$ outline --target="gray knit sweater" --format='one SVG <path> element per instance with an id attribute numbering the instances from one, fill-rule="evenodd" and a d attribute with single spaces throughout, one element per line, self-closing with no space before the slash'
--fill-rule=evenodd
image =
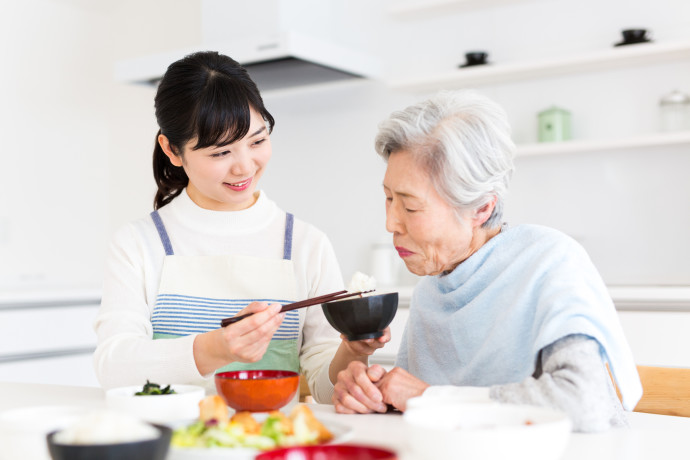
<path id="1" fill-rule="evenodd" d="M 601 358 L 599 345 L 595 340 L 583 335 L 570 335 L 559 340 L 541 350 L 536 369 L 532 377 L 526 379 L 521 382 L 494 386 L 490 387 L 490 399 L 502 402 L 546 406 L 559 409 L 568 414 L 573 424 L 573 431 L 591 432 L 602 431 L 612 427 L 628 426 L 626 415 L 617 396 L 608 372 Z"/>

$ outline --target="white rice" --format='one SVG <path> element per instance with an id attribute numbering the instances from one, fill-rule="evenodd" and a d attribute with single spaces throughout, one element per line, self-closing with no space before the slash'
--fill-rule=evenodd
<path id="1" fill-rule="evenodd" d="M 376 280 L 372 277 L 358 271 L 353 276 L 348 287 L 348 292 L 361 292 L 368 291 L 376 289 Z"/>
<path id="2" fill-rule="evenodd" d="M 100 411 L 88 414 L 66 428 L 56 433 L 53 439 L 57 444 L 110 444 L 132 442 L 154 439 L 159 436 L 159 431 L 154 427 L 130 415 L 111 411 Z"/>

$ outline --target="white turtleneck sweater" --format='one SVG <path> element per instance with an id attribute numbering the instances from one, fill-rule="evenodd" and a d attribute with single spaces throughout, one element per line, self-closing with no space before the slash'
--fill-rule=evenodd
<path id="1" fill-rule="evenodd" d="M 98 344 L 94 357 L 96 375 L 104 388 L 128 385 L 142 385 L 148 380 L 160 383 L 184 383 L 208 386 L 212 376 L 203 376 L 198 372 L 193 355 L 194 335 L 162 340 L 153 340 L 151 318 L 156 301 L 165 252 L 158 233 L 150 215 L 122 227 L 113 237 L 106 262 L 102 302 L 94 327 L 98 337 Z M 198 207 L 185 192 L 159 210 L 176 256 L 190 256 L 233 254 L 278 259 L 282 259 L 285 227 L 285 213 L 262 192 L 254 205 L 245 210 L 233 212 L 211 211 Z M 295 219 L 292 252 L 298 300 L 312 297 L 343 289 L 343 281 L 333 248 L 325 234 L 305 222 Z M 327 322 L 319 305 L 300 310 L 300 365 L 308 380 L 313 395 L 318 402 L 329 402 L 334 388 L 328 376 L 328 366 L 340 343 L 339 334 Z"/>

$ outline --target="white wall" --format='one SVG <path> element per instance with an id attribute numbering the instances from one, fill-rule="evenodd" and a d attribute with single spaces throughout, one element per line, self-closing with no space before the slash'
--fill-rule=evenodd
<path id="1" fill-rule="evenodd" d="M 55 285 L 99 285 L 104 247 L 112 230 L 125 222 L 143 216 L 150 210 L 154 189 L 149 162 L 155 131 L 152 88 L 118 84 L 111 80 L 113 63 L 119 59 L 202 43 L 201 0 L 97 2 L 82 0 L 32 0 L 3 3 L 0 30 L 5 58 L 0 76 L 0 127 L 4 135 L 0 181 L 0 288 Z M 467 49 L 486 48 L 495 63 L 552 57 L 607 48 L 619 40 L 619 29 L 634 26 L 649 27 L 658 41 L 690 38 L 690 3 L 683 0 L 527 0 L 508 6 L 469 10 L 451 9 L 438 16 L 423 14 L 406 19 L 389 15 L 387 2 L 358 0 L 319 3 L 291 1 L 285 23 L 380 56 L 390 80 L 456 68 Z M 684 176 L 690 169 L 690 152 L 686 147 L 654 151 L 600 152 L 557 158 L 519 158 L 507 212 L 510 221 L 543 223 L 560 228 L 581 240 L 610 284 L 690 284 L 690 245 L 685 244 L 690 187 Z M 278 120 L 273 138 L 274 155 L 262 185 L 281 206 L 323 229 L 331 237 L 347 280 L 355 270 L 369 271 L 370 245 L 388 237 L 383 229 L 383 197 L 380 187 L 384 166 L 371 147 L 377 123 L 391 112 L 425 96 L 392 91 L 381 83 L 372 82 L 329 90 L 279 92 L 265 95 L 266 104 Z M 573 110 L 575 136 L 586 138 L 618 137 L 657 130 L 657 98 L 676 87 L 690 92 L 690 62 L 677 63 L 480 88 L 507 108 L 518 142 L 536 139 L 536 112 L 556 102 Z M 237 2 L 238 14 L 227 23 L 254 21 L 261 31 L 261 16 L 249 2 Z"/>
<path id="2" fill-rule="evenodd" d="M 104 15 L 68 2 L 28 0 L 20 2 L 3 1 L 0 17 L 0 41 L 3 55 L 0 76 L 0 130 L 2 137 L 0 172 L 0 288 L 40 286 L 68 286 L 97 283 L 102 256 L 101 244 L 107 229 L 108 207 L 106 201 L 108 193 L 107 160 L 110 131 L 107 121 L 107 89 L 110 78 L 109 59 L 100 52 L 106 47 L 108 28 Z"/>
<path id="3" fill-rule="evenodd" d="M 574 236 L 587 248 L 608 284 L 689 284 L 690 280 L 690 245 L 683 243 L 690 220 L 690 188 L 684 178 L 690 162 L 688 146 L 550 157 L 519 158 L 506 213 L 511 223 L 532 222 L 554 226 Z M 421 14 L 410 17 L 390 16 L 385 2 L 337 2 L 327 17 L 341 18 L 328 30 L 328 37 L 379 55 L 384 61 L 388 79 L 396 80 L 450 70 L 464 61 L 464 51 L 480 48 L 489 50 L 493 63 L 555 58 L 605 49 L 620 41 L 620 29 L 647 26 L 658 42 L 690 38 L 690 3 L 676 0 L 661 1 L 527 0 L 510 6 L 470 10 L 451 9 L 439 15 Z M 278 114 L 273 171 L 265 180 L 266 188 L 281 193 L 281 203 L 325 229 L 336 246 L 346 278 L 356 269 L 367 269 L 370 244 L 384 238 L 380 165 L 372 147 L 376 123 L 390 112 L 424 96 L 393 91 L 372 85 L 325 94 L 321 92 L 266 96 L 268 106 Z M 690 61 L 480 87 L 507 108 L 517 142 L 536 142 L 538 112 L 554 103 L 569 108 L 573 114 L 573 135 L 582 139 L 613 139 L 659 131 L 658 98 L 676 87 L 690 92 Z M 280 173 L 275 174 L 282 155 L 299 156 L 300 167 L 297 171 L 281 164 Z M 296 186 L 290 171 L 305 176 L 316 191 L 329 190 L 328 194 L 313 193 L 312 186 Z M 322 33 L 323 21 L 315 21 L 312 33 Z M 359 216 L 344 224 L 338 215 Z M 355 168 L 342 162 L 345 157 L 356 163 Z M 295 22 L 308 31 L 308 22 Z M 360 176 L 355 188 L 352 173 Z M 328 149 L 328 160 L 324 160 L 324 147 Z M 300 135 L 307 128 L 309 136 Z"/>
<path id="4" fill-rule="evenodd" d="M 685 230 L 690 224 L 690 188 L 684 178 L 690 164 L 690 151 L 685 147 L 615 152 L 596 152 L 552 158 L 519 158 L 506 213 L 511 223 L 532 222 L 555 226 L 584 243 L 608 284 L 688 284 L 690 280 L 690 245 L 685 244 Z M 397 80 L 451 70 L 464 61 L 463 52 L 479 48 L 490 51 L 490 62 L 497 63 L 556 58 L 608 48 L 620 40 L 620 29 L 647 26 L 657 42 L 690 38 L 690 3 L 672 0 L 658 2 L 613 0 L 604 1 L 531 0 L 500 7 L 470 10 L 450 9 L 439 14 L 419 14 L 409 17 L 391 16 L 381 1 L 353 20 L 364 33 L 352 34 L 342 25 L 330 33 L 351 44 L 377 53 L 385 59 L 388 79 Z M 483 87 L 479 88 L 507 108 L 517 142 L 536 142 L 538 112 L 555 103 L 572 110 L 574 137 L 585 139 L 617 138 L 659 131 L 658 98 L 677 87 L 690 92 L 690 61 Z M 378 114 L 422 96 L 379 90 L 375 98 L 365 96 L 365 89 L 359 92 L 364 98 L 346 97 L 329 110 L 320 110 L 321 126 L 329 131 L 331 119 L 337 124 L 347 117 L 347 132 L 371 133 L 361 144 L 364 149 L 352 152 L 348 135 L 345 147 L 334 140 L 333 151 L 337 157 L 356 154 L 361 171 L 374 170 L 376 157 L 372 152 L 373 131 L 367 123 Z M 346 272 L 366 266 L 368 245 L 374 238 L 362 238 L 354 252 L 346 252 L 352 243 L 348 232 L 353 228 L 338 229 L 332 221 L 333 213 L 325 213 L 323 221 L 336 245 Z M 359 202 L 348 206 L 347 213 L 372 205 L 369 198 L 361 197 Z M 292 112 L 288 121 L 297 131 L 306 119 Z M 358 8 L 351 3 L 336 10 L 335 17 L 347 17 L 348 8 Z M 381 222 L 380 215 L 371 210 L 365 217 L 371 222 Z M 366 173 L 364 183 L 381 181 Z M 295 105 L 302 96 L 280 102 Z M 382 203 L 381 191 L 372 203 Z M 339 176 L 331 179 L 345 185 Z"/>
<path id="5" fill-rule="evenodd" d="M 117 86 L 113 79 L 113 64 L 115 60 L 167 46 L 179 46 L 199 36 L 200 3 L 191 1 L 141 2 L 130 0 L 111 2 L 100 0 L 0 0 L 0 40 L 3 58 L 0 75 L 0 132 L 2 136 L 0 175 L 0 290 L 98 287 L 101 283 L 105 243 L 114 225 L 148 210 L 152 199 L 150 148 L 153 140 L 152 89 Z M 174 30 L 165 22 L 164 6 L 175 9 Z"/>

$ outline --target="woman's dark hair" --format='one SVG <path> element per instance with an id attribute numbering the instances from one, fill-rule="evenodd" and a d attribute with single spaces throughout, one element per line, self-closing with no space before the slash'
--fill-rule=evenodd
<path id="1" fill-rule="evenodd" d="M 273 129 L 274 119 L 266 109 L 256 84 L 252 81 L 247 72 L 239 63 L 227 56 L 214 52 L 206 51 L 191 54 L 170 65 L 159 84 L 155 98 L 155 114 L 160 129 L 158 133 L 166 136 L 174 153 L 182 156 L 184 147 L 191 139 L 196 139 L 195 150 L 215 145 L 226 145 L 243 138 L 250 128 L 250 107 L 258 112 L 266 122 L 269 134 Z M 153 173 L 158 188 L 154 201 L 154 210 L 164 206 L 181 193 L 188 183 L 188 178 L 183 168 L 172 165 L 159 144 L 157 134 L 153 155 Z"/>

